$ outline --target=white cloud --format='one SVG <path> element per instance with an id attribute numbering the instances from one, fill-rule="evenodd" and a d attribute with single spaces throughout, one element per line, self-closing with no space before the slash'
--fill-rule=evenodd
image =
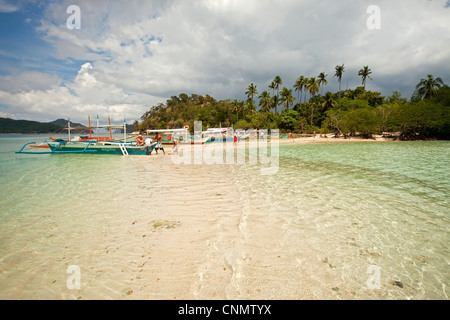
<path id="1" fill-rule="evenodd" d="M 1 0 L 0 3 L 0 13 L 9 13 L 14 12 L 18 10 L 19 10 L 19 6 L 15 5 L 3 0 Z"/>
<path id="2" fill-rule="evenodd" d="M 39 29 L 44 39 L 54 46 L 53 58 L 61 59 L 89 61 L 90 65 L 84 64 L 72 81 L 58 84 L 56 77 L 42 75 L 42 82 L 24 82 L 20 76 L 14 81 L 22 83 L 27 92 L 16 92 L 6 86 L 1 86 L 0 103 L 41 112 L 50 112 L 41 102 L 26 106 L 26 101 L 34 101 L 39 97 L 57 117 L 66 116 L 61 111 L 94 113 L 95 110 L 114 113 L 116 118 L 123 117 L 137 119 L 151 106 L 181 92 L 190 93 L 209 94 L 219 99 L 244 97 L 245 87 L 254 82 L 260 91 L 268 89 L 269 82 L 278 74 L 283 78 L 283 85 L 291 87 L 298 76 L 316 76 L 321 72 L 328 73 L 328 90 L 337 91 L 337 80 L 333 77 L 335 65 L 345 63 L 343 83 L 352 86 L 361 84 L 356 72 L 366 64 L 372 69 L 374 80 L 368 83 L 368 89 L 375 88 L 387 95 L 394 90 L 411 93 L 415 84 L 429 72 L 441 77 L 446 82 L 450 81 L 450 44 L 448 10 L 443 7 L 445 2 L 421 0 L 376 1 L 381 10 L 381 30 L 367 30 L 367 8 L 373 2 L 348 0 L 338 1 L 288 0 L 278 1 L 260 0 L 242 1 L 236 0 L 144 1 L 123 2 L 119 1 L 75 1 L 81 10 L 81 30 L 69 30 L 64 22 L 69 16 L 65 10 L 73 1 L 50 3 L 46 9 Z"/>
<path id="3" fill-rule="evenodd" d="M 0 90 L 6 91 L 11 93 L 15 93 L 24 91 L 37 90 L 45 90 L 59 84 L 61 80 L 56 76 L 36 71 L 27 71 L 22 73 L 13 75 L 0 76 Z"/>
<path id="4" fill-rule="evenodd" d="M 17 113 L 28 119 L 38 119 L 44 121 L 50 121 L 62 117 L 69 117 L 74 120 L 81 121 L 85 121 L 88 115 L 98 115 L 102 117 L 110 116 L 113 121 L 122 121 L 124 117 L 130 120 L 138 119 L 149 107 L 162 98 L 141 94 L 131 94 L 127 93 L 121 88 L 99 81 L 95 75 L 95 70 L 90 63 L 85 63 L 81 68 L 73 82 L 69 83 L 59 84 L 43 89 L 33 89 L 10 92 L 1 87 L 0 92 L 0 103 L 11 107 Z M 27 78 L 29 75 L 21 75 L 15 78 L 19 79 Z M 14 113 L 2 111 L 6 114 L 12 115 Z M 24 85 L 30 85 L 26 81 Z"/>

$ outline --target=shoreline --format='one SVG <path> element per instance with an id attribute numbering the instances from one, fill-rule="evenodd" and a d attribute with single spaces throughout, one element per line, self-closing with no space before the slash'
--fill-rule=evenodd
<path id="1" fill-rule="evenodd" d="M 334 134 L 326 135 L 321 136 L 319 133 L 316 137 L 312 136 L 304 137 L 300 137 L 281 139 L 279 140 L 280 144 L 286 145 L 309 144 L 341 143 L 362 142 L 367 142 L 371 143 L 376 142 L 425 142 L 446 141 L 450 141 L 450 140 L 429 139 L 407 140 L 401 140 L 397 138 L 399 137 L 391 138 L 392 137 L 387 138 L 380 135 L 374 135 L 372 139 L 366 138 L 352 137 L 342 138 L 344 137 L 334 138 Z"/>
<path id="2" fill-rule="evenodd" d="M 396 141 L 401 142 L 400 140 L 392 138 L 384 138 L 380 136 L 376 136 L 372 139 L 350 137 L 346 138 L 340 138 L 328 137 L 327 135 L 323 136 L 317 135 L 315 138 L 314 136 L 308 137 L 302 137 L 282 139 L 279 140 L 280 145 L 291 144 L 295 145 L 302 144 L 306 144 L 339 143 L 362 142 L 392 142 Z"/>

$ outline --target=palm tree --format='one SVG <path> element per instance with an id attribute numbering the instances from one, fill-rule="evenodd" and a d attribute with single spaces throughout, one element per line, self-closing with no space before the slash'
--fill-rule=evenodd
<path id="1" fill-rule="evenodd" d="M 305 85 L 304 80 L 304 76 L 300 76 L 296 81 L 293 87 L 294 87 L 295 91 L 299 92 L 298 93 L 298 100 L 301 104 L 301 99 L 300 94 L 303 95 L 303 89 Z"/>
<path id="2" fill-rule="evenodd" d="M 274 94 L 275 87 L 275 83 L 273 80 L 270 85 L 268 87 L 273 90 L 273 96 Z"/>
<path id="3" fill-rule="evenodd" d="M 426 99 L 431 98 L 435 94 L 438 89 L 442 87 L 444 83 L 440 77 L 434 79 L 432 75 L 428 74 L 426 79 L 421 79 L 419 83 L 416 86 L 416 91 L 419 96 L 420 99 Z"/>
<path id="4" fill-rule="evenodd" d="M 306 78 L 306 76 L 303 80 L 303 86 L 305 89 L 304 103 L 306 103 L 306 93 L 308 89 L 309 78 Z"/>
<path id="5" fill-rule="evenodd" d="M 294 104 L 292 103 L 296 100 L 295 99 L 292 95 L 292 89 L 283 88 L 281 91 L 281 97 L 280 101 L 283 103 L 284 103 L 285 108 L 287 108 L 288 109 L 290 104 Z"/>
<path id="6" fill-rule="evenodd" d="M 273 103 L 273 107 L 275 110 L 275 114 L 277 114 L 277 107 L 280 102 L 278 97 L 276 94 L 275 97 L 274 95 L 272 99 L 271 99 Z"/>
<path id="7" fill-rule="evenodd" d="M 320 85 L 319 87 L 318 81 L 316 81 L 315 77 L 313 77 L 309 79 L 308 83 L 307 88 L 310 93 L 311 97 L 314 98 L 316 93 L 320 90 Z M 311 127 L 313 124 L 314 104 L 314 101 L 312 102 L 311 103 L 312 107 L 311 116 Z M 311 101 L 311 98 L 310 99 Z"/>
<path id="8" fill-rule="evenodd" d="M 270 106 L 271 100 L 270 93 L 266 91 L 263 91 L 261 95 L 259 97 L 260 100 L 259 105 L 261 107 L 260 110 L 262 112 L 267 112 L 270 110 Z"/>
<path id="9" fill-rule="evenodd" d="M 246 104 L 246 108 L 245 109 L 247 114 L 251 114 L 256 113 L 256 109 L 254 101 L 252 99 L 248 99 Z"/>
<path id="10" fill-rule="evenodd" d="M 273 81 L 274 85 L 274 87 L 277 91 L 277 100 L 279 96 L 279 88 L 282 84 L 282 80 L 280 76 L 276 76 Z"/>
<path id="11" fill-rule="evenodd" d="M 309 79 L 307 85 L 307 90 L 309 91 L 310 95 L 310 99 L 315 97 L 315 95 L 320 89 L 319 82 L 315 80 L 317 79 L 314 77 L 313 77 Z"/>
<path id="12" fill-rule="evenodd" d="M 358 76 L 362 76 L 362 83 L 364 87 L 364 91 L 365 89 L 366 84 L 366 80 L 367 76 L 370 80 L 374 80 L 370 77 L 370 74 L 372 74 L 371 70 L 367 67 L 369 66 L 364 66 L 360 71 L 359 69 Z"/>
<path id="13" fill-rule="evenodd" d="M 321 84 L 322 88 L 321 95 L 323 95 L 323 87 L 324 83 L 326 86 L 328 83 L 326 79 L 327 75 L 323 72 L 318 76 L 318 81 L 319 87 Z"/>
<path id="14" fill-rule="evenodd" d="M 245 93 L 249 99 L 253 102 L 253 96 L 256 96 L 257 95 L 257 91 L 256 87 L 252 82 L 248 87 L 246 92 Z"/>
<path id="15" fill-rule="evenodd" d="M 335 105 L 336 101 L 334 100 L 331 92 L 327 92 L 325 96 L 324 95 L 324 100 L 322 104 L 322 112 L 326 112 L 327 110 L 332 109 Z"/>
<path id="16" fill-rule="evenodd" d="M 341 81 L 344 71 L 344 64 L 340 65 L 342 66 L 337 65 L 335 68 L 336 73 L 335 73 L 334 77 L 335 75 L 338 79 L 339 85 L 339 100 L 340 102 L 341 94 Z"/>
<path id="17" fill-rule="evenodd" d="M 237 118 L 236 123 L 239 119 L 239 112 L 242 108 L 243 102 L 241 101 L 239 101 L 235 99 L 234 101 L 233 99 L 233 106 L 232 111 L 237 113 Z"/>

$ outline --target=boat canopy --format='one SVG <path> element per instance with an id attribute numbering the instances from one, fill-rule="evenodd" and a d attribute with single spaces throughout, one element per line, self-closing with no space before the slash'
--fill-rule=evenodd
<path id="1" fill-rule="evenodd" d="M 182 132 L 180 133 L 188 132 L 188 129 L 180 128 L 182 129 L 149 129 L 145 131 L 148 133 L 167 133 Z"/>

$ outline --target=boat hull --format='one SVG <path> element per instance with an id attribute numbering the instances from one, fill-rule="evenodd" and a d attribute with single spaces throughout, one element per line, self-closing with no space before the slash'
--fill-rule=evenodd
<path id="1" fill-rule="evenodd" d="M 49 144 L 52 151 L 58 153 L 87 153 L 104 154 L 119 155 L 123 155 L 123 152 L 119 144 L 115 143 L 87 143 L 79 142 L 73 143 L 67 142 L 69 143 L 63 143 L 56 145 Z M 125 145 L 124 147 L 129 155 L 145 155 L 145 146 Z"/>

